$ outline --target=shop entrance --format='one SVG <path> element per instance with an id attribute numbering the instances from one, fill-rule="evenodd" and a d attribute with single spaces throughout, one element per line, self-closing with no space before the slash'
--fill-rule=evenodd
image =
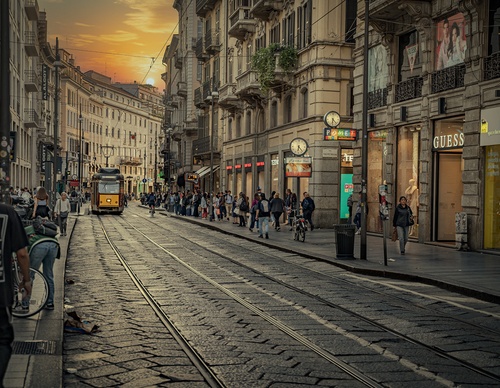
<path id="1" fill-rule="evenodd" d="M 452 152 L 435 152 L 434 188 L 433 215 L 433 241 L 455 242 L 455 213 L 462 212 L 461 198 L 463 193 L 462 172 L 462 153 Z"/>

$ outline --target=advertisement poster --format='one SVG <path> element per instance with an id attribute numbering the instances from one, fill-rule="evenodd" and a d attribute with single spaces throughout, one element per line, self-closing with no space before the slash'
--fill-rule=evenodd
<path id="1" fill-rule="evenodd" d="M 291 157 L 285 159 L 286 170 L 285 177 L 311 177 L 312 173 L 311 162 L 312 164 L 312 159 L 309 157 L 301 158 L 303 157 Z"/>
<path id="2" fill-rule="evenodd" d="M 465 28 L 466 24 L 464 16 L 461 12 L 442 20 L 436 24 L 436 70 L 440 70 L 463 63 L 467 49 L 465 34 Z"/>
<path id="3" fill-rule="evenodd" d="M 387 87 L 388 74 L 387 57 L 387 52 L 383 45 L 381 44 L 369 49 L 368 56 L 368 64 L 369 68 L 368 75 L 369 79 L 368 88 L 368 92 L 372 92 L 383 89 Z"/>
<path id="4" fill-rule="evenodd" d="M 353 174 L 341 174 L 341 182 L 340 189 L 341 187 L 340 198 L 340 219 L 349 219 L 349 212 L 347 204 L 347 200 L 353 191 L 353 185 L 352 180 Z"/>

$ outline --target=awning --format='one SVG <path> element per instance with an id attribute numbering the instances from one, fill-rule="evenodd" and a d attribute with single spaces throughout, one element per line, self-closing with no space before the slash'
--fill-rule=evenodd
<path id="1" fill-rule="evenodd" d="M 201 177 L 205 172 L 210 170 L 210 166 L 204 166 L 199 169 L 200 170 L 195 171 L 195 174 L 197 174 Z"/>
<path id="2" fill-rule="evenodd" d="M 208 166 L 206 170 L 201 172 L 200 174 L 199 172 L 199 176 L 200 178 L 209 173 L 210 173 L 210 166 Z M 213 172 L 216 172 L 220 167 L 221 166 L 218 165 L 214 166 Z"/>

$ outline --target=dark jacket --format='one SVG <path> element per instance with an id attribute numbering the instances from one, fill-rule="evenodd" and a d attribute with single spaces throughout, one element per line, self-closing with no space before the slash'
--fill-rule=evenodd
<path id="1" fill-rule="evenodd" d="M 302 204 L 301 205 L 304 212 L 310 212 L 312 213 L 315 209 L 315 204 L 312 198 L 310 197 L 306 197 L 302 202 Z"/>
<path id="2" fill-rule="evenodd" d="M 396 227 L 396 226 L 405 227 L 410 226 L 409 220 L 412 213 L 411 208 L 408 206 L 403 207 L 399 203 L 395 209 L 393 220 L 393 226 Z"/>

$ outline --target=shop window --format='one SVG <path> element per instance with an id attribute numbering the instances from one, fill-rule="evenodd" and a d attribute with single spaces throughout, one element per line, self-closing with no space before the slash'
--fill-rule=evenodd
<path id="1" fill-rule="evenodd" d="M 500 249 L 500 145 L 486 146 L 486 157 L 485 186 L 484 209 L 484 249 Z"/>

